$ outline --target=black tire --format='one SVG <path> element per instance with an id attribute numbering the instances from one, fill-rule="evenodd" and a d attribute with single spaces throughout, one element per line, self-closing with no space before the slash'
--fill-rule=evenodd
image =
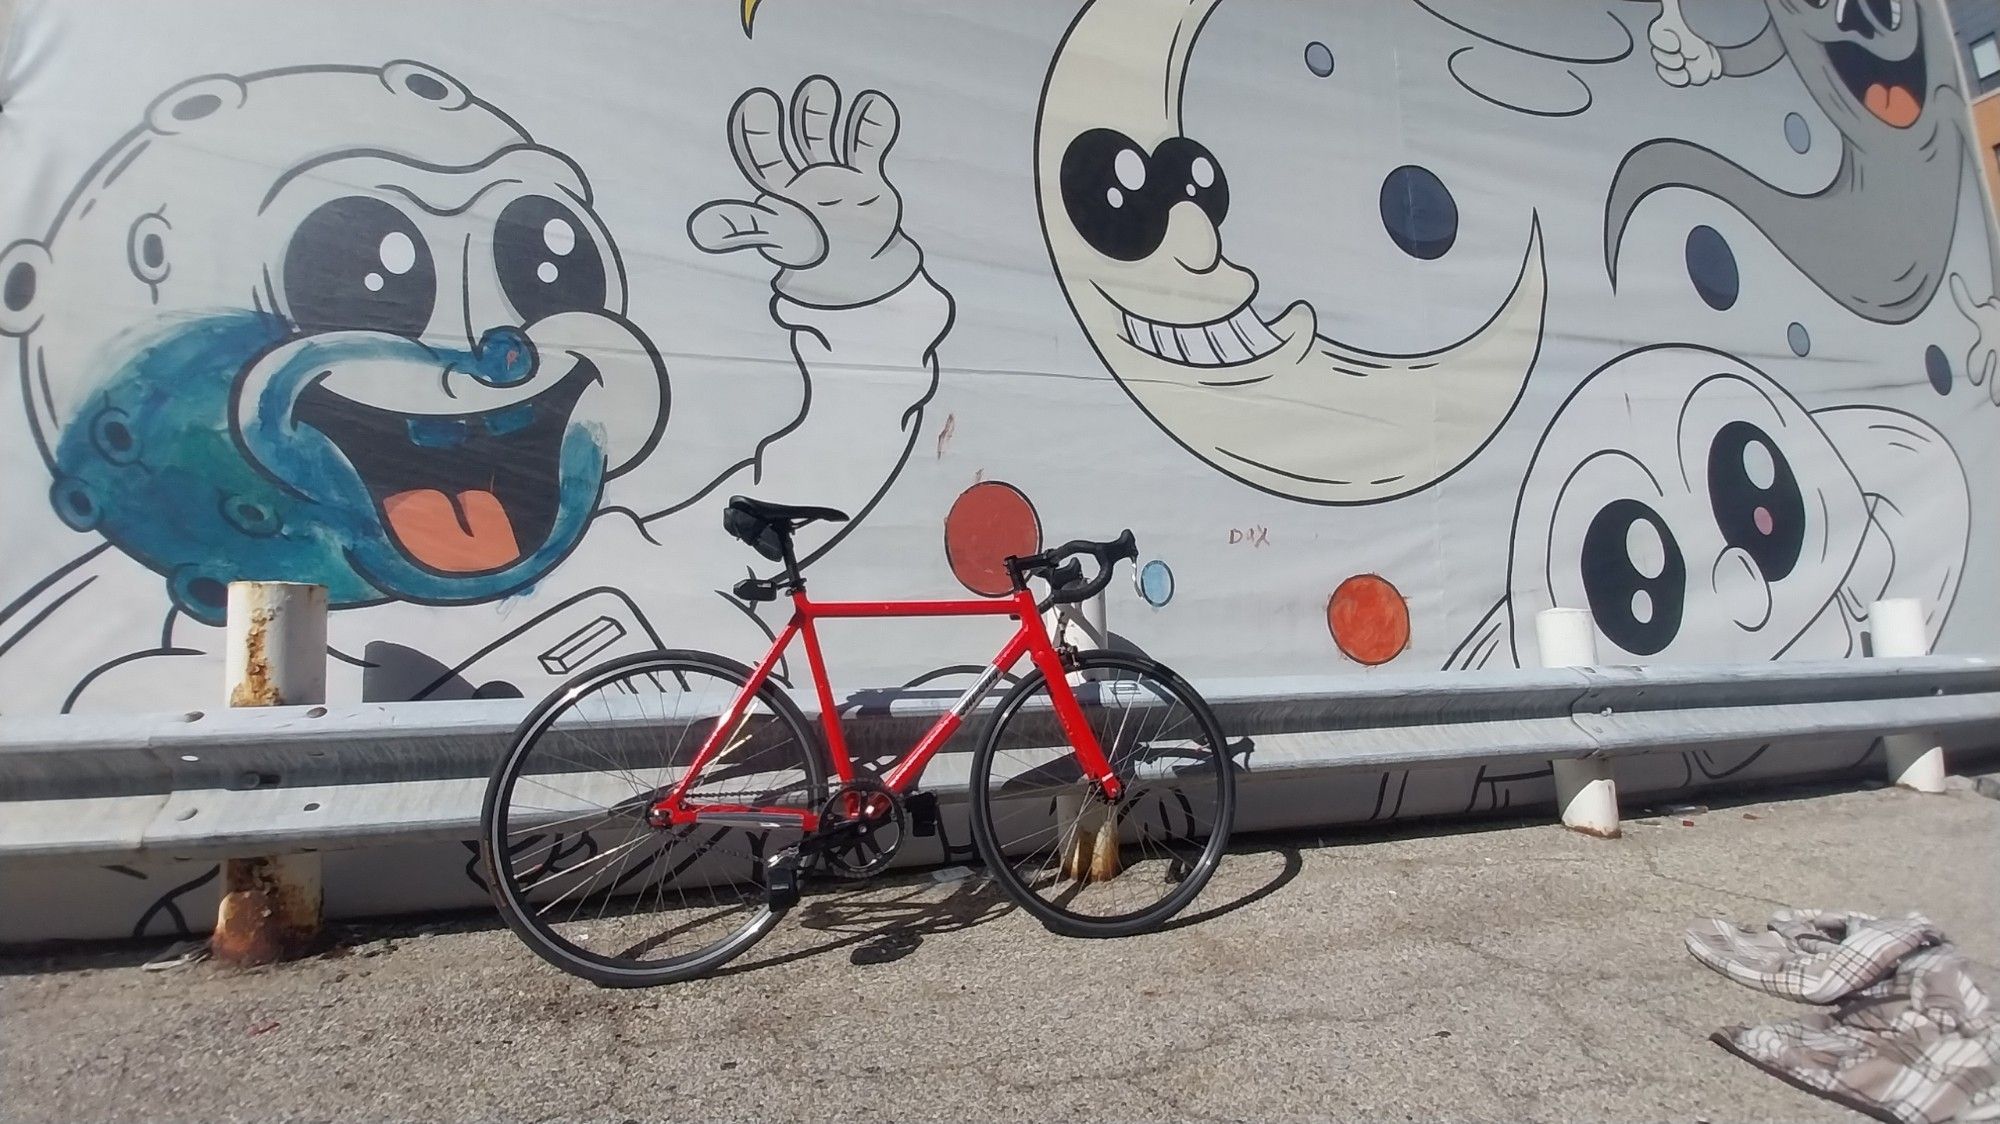
<path id="1" fill-rule="evenodd" d="M 764 859 L 799 836 L 781 829 L 699 825 L 661 830 L 647 824 L 643 811 L 654 795 L 678 782 L 714 721 L 686 721 L 699 714 L 718 715 L 753 672 L 743 665 L 705 652 L 662 651 L 623 658 L 580 673 L 525 718 L 488 783 L 482 810 L 481 851 L 490 894 L 509 927 L 539 956 L 565 971 L 606 987 L 644 987 L 690 979 L 714 970 L 754 945 L 783 916 L 764 888 Z M 708 765 L 689 794 L 709 799 L 818 808 L 826 797 L 824 756 L 812 727 L 786 693 L 767 680 L 748 709 L 723 766 Z M 625 833 L 617 844 L 604 848 L 592 834 L 609 825 Z M 690 947 L 665 948 L 685 936 Z"/>
<path id="2" fill-rule="evenodd" d="M 972 763 L 970 809 L 975 842 L 992 876 L 1010 897 L 1054 932 L 1081 937 L 1120 937 L 1156 929 L 1192 901 L 1212 876 L 1226 848 L 1234 813 L 1234 778 L 1222 732 L 1205 700 L 1179 676 L 1153 659 L 1095 650 L 1077 655 L 1074 669 L 1095 674 L 1074 690 L 1126 790 L 1114 809 L 1097 797 L 1052 713 L 1045 678 L 1037 669 L 1005 696 Z M 1086 818 L 1117 816 L 1123 874 L 1089 884 L 1065 875 L 1062 858 Z M 1025 709 L 1037 697 L 1043 705 Z"/>

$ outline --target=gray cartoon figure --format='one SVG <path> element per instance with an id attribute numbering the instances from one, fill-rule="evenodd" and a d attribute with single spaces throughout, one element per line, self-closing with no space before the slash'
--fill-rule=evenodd
<path id="1" fill-rule="evenodd" d="M 1842 137 L 1841 165 L 1829 184 L 1814 193 L 1796 194 L 1771 185 L 1724 156 L 1684 140 L 1651 140 L 1628 153 L 1609 193 L 1603 237 L 1607 268 L 1616 283 L 1619 249 L 1633 212 L 1655 191 L 1681 186 L 1716 197 L 1740 211 L 1806 276 L 1847 310 L 1869 321 L 1902 325 L 1921 314 L 1944 283 L 1962 192 L 1980 193 L 1965 100 L 1958 87 L 1954 42 L 1938 4 L 1929 0 L 1766 0 L 1770 17 L 1756 36 L 1738 45 L 1718 46 L 1692 31 L 1683 12 L 1683 0 L 1666 0 L 1648 35 L 1661 79 L 1680 88 L 1760 74 L 1788 59 Z M 1948 278 L 1956 305 L 1979 332 L 1966 364 L 1970 379 L 2000 399 L 2000 298 L 1976 299 L 1962 276 Z"/>

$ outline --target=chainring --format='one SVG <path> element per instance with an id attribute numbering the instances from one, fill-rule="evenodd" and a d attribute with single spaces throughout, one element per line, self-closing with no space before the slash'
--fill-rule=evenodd
<path id="1" fill-rule="evenodd" d="M 828 872 L 844 879 L 866 879 L 887 868 L 909 833 L 909 815 L 902 797 L 874 779 L 859 779 L 838 786 L 820 810 L 820 824 L 814 847 Z"/>

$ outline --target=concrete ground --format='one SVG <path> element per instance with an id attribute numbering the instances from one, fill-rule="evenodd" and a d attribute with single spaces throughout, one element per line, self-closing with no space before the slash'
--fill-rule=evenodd
<path id="1" fill-rule="evenodd" d="M 0 1116 L 9 1120 L 554 1119 L 1049 1120 L 1862 1120 L 1776 1080 L 1704 1040 L 1721 1025 L 1779 1018 L 1797 1009 L 1709 973 L 1681 948 L 1682 927 L 1707 913 L 1758 922 L 1784 905 L 1929 914 L 2000 984 L 2000 805 L 1962 783 L 1943 798 L 1886 790 L 1800 795 L 1628 822 L 1625 839 L 1604 843 L 1544 825 L 1476 826 L 1381 835 L 1245 840 L 1184 924 L 1155 935 L 1102 944 L 1053 937 L 972 878 L 942 883 L 926 873 L 811 901 L 722 977 L 645 992 L 604 992 L 550 970 L 487 917 L 348 932 L 326 957 L 244 973 L 200 963 L 151 972 L 136 966 L 159 946 L 0 961 Z"/>

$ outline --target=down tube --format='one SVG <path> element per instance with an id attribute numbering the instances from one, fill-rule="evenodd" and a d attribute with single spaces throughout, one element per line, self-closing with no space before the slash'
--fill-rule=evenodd
<path id="1" fill-rule="evenodd" d="M 894 791 L 907 792 L 930 761 L 961 727 L 966 716 L 974 710 L 1003 675 L 1032 649 L 1030 633 L 1034 625 L 1025 622 L 974 682 L 930 728 L 916 746 L 884 777 L 884 783 Z"/>

